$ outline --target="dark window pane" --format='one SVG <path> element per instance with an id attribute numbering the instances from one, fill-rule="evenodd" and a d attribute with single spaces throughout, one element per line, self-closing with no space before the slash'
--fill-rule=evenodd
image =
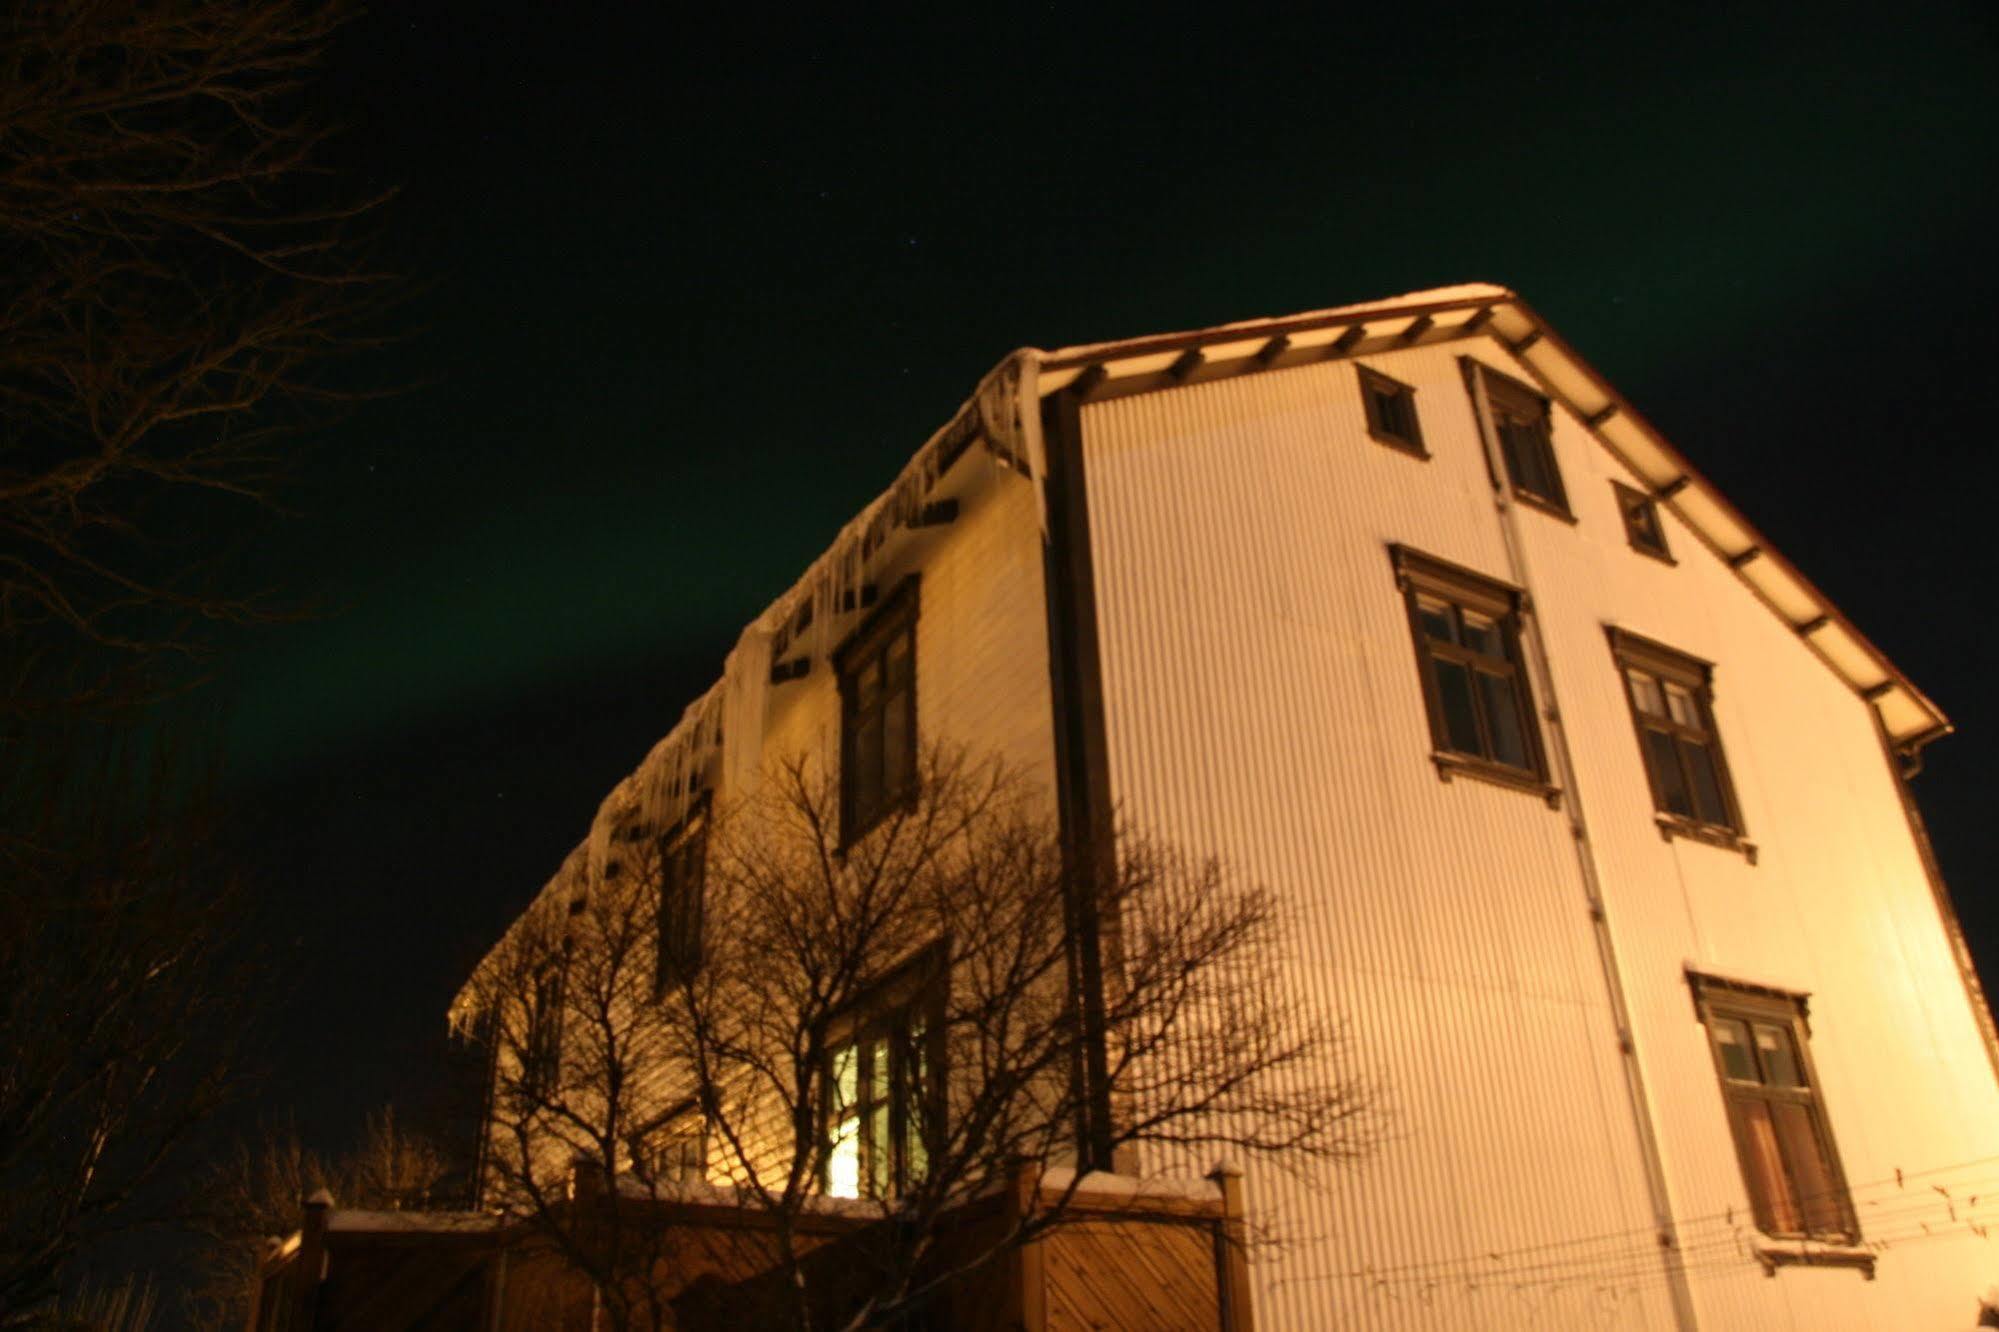
<path id="1" fill-rule="evenodd" d="M 1476 717 L 1476 708 L 1467 669 L 1456 663 L 1438 659 L 1433 664 L 1444 721 L 1448 747 L 1453 751 L 1480 756 L 1484 754 Z"/>
<path id="2" fill-rule="evenodd" d="M 1665 546 L 1662 528 L 1656 507 L 1652 502 L 1641 497 L 1631 496 L 1626 499 L 1626 516 L 1631 540 L 1641 548 L 1662 554 Z"/>
<path id="3" fill-rule="evenodd" d="M 1725 1075 L 1732 1080 L 1753 1083 L 1760 1080 L 1750 1048 L 1745 1024 L 1737 1020 L 1717 1018 L 1713 1022 L 1714 1038 L 1721 1057 Z"/>
<path id="4" fill-rule="evenodd" d="M 1764 1079 L 1768 1085 L 1789 1088 L 1802 1088 L 1806 1085 L 1801 1072 L 1790 1033 L 1785 1028 L 1759 1022 L 1754 1028 L 1755 1039 Z"/>
<path id="5" fill-rule="evenodd" d="M 883 800 L 882 773 L 882 718 L 879 713 L 859 721 L 853 739 L 853 758 L 851 807 L 858 821 L 865 825 L 880 808 Z"/>
<path id="6" fill-rule="evenodd" d="M 1520 711 L 1512 677 L 1481 671 L 1477 675 L 1480 697 L 1492 742 L 1492 758 L 1499 762 L 1521 769 L 1529 768 L 1527 747 L 1521 724 Z"/>
<path id="7" fill-rule="evenodd" d="M 1488 618 L 1466 610 L 1462 615 L 1463 637 L 1464 645 L 1484 655 L 1502 660 L 1507 657 L 1503 635 L 1498 625 Z"/>
<path id="8" fill-rule="evenodd" d="M 913 655 L 911 636 L 908 631 L 903 631 L 891 640 L 886 650 L 886 689 L 892 691 L 907 684 L 910 678 Z"/>
<path id="9" fill-rule="evenodd" d="M 1500 430 L 1505 454 L 1513 482 L 1518 489 L 1537 498 L 1551 501 L 1555 496 L 1543 423 L 1501 417 Z"/>
<path id="10" fill-rule="evenodd" d="M 1427 637 L 1443 642 L 1456 642 L 1454 609 L 1446 604 L 1423 599 L 1418 601 L 1418 616 L 1424 632 Z"/>
<path id="11" fill-rule="evenodd" d="M 1712 753 L 1707 745 L 1683 739 L 1679 743 L 1692 776 L 1694 816 L 1705 822 L 1725 827 L 1730 823 Z"/>
<path id="12" fill-rule="evenodd" d="M 856 711 L 864 712 L 873 707 L 877 700 L 881 685 L 881 671 L 878 659 L 871 659 L 855 674 L 852 689 L 852 702 Z"/>
<path id="13" fill-rule="evenodd" d="M 1695 811 L 1678 760 L 1674 738 L 1669 734 L 1647 728 L 1643 730 L 1647 763 L 1655 782 L 1659 799 L 1665 810 L 1688 817 L 1695 817 Z"/>
<path id="14" fill-rule="evenodd" d="M 893 695 L 886 700 L 883 715 L 883 794 L 885 799 L 893 799 L 908 790 L 914 779 L 914 739 L 913 694 L 905 688 L 900 694 Z"/>

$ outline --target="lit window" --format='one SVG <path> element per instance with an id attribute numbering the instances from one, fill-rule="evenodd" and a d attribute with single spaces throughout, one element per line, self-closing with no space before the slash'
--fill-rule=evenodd
<path id="1" fill-rule="evenodd" d="M 900 972 L 854 1010 L 837 1021 L 828 1047 L 822 1122 L 826 1145 L 824 1187 L 832 1196 L 889 1198 L 899 1195 L 925 1174 L 929 1146 L 938 1129 L 941 1087 L 938 1047 L 942 977 L 934 954 Z"/>
<path id="2" fill-rule="evenodd" d="M 1550 405 L 1546 397 L 1518 381 L 1468 359 L 1464 362 L 1475 383 L 1483 383 L 1486 404 L 1512 491 L 1518 497 L 1566 518 L 1571 516 L 1552 445 Z"/>
<path id="3" fill-rule="evenodd" d="M 1609 631 L 1613 650 L 1623 677 L 1656 810 L 1672 828 L 1732 841 L 1743 829 L 1711 710 L 1711 667 L 1706 663 L 1614 627 Z"/>
<path id="4" fill-rule="evenodd" d="M 916 792 L 915 583 L 908 579 L 837 656 L 842 704 L 841 841 L 851 844 L 894 809 L 904 805 Z"/>
<path id="5" fill-rule="evenodd" d="M 1356 365 L 1369 434 L 1379 442 L 1420 457 L 1427 457 L 1416 409 L 1414 388 L 1368 367 Z"/>
<path id="6" fill-rule="evenodd" d="M 1810 1060 L 1805 1000 L 1798 996 L 1690 974 L 1711 1045 L 1731 1131 L 1757 1227 L 1769 1236 L 1852 1242 L 1859 1238 L 1858 1227 Z"/>
<path id="7" fill-rule="evenodd" d="M 656 988 L 663 994 L 668 986 L 693 976 L 700 966 L 708 806 L 704 792 L 680 823 L 661 840 Z"/>
<path id="8" fill-rule="evenodd" d="M 1447 767 L 1539 786 L 1545 778 L 1545 769 L 1519 642 L 1519 598 L 1515 589 L 1397 545 L 1391 549 L 1407 603 L 1436 752 Z"/>

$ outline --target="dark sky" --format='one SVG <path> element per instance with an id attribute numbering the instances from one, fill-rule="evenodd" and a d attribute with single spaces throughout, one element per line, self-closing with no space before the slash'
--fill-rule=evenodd
<path id="1" fill-rule="evenodd" d="M 346 34 L 325 91 L 348 167 L 403 191 L 389 219 L 394 247 L 427 284 L 410 315 L 418 334 L 377 363 L 382 377 L 426 385 L 346 424 L 305 470 L 259 562 L 281 589 L 328 607 L 320 619 L 263 632 L 231 668 L 235 757 L 272 903 L 295 950 L 295 998 L 266 1005 L 281 1055 L 262 1096 L 324 1141 L 347 1135 L 370 1104 L 421 1098 L 449 997 L 473 962 L 586 829 L 599 799 L 713 678 L 738 627 L 790 581 L 1007 350 L 1189 328 L 1471 280 L 1505 282 L 1533 302 L 1958 722 L 1917 786 L 1970 932 L 1999 982 L 1999 915 L 1984 872 L 1999 851 L 1985 770 L 1999 749 L 1986 499 L 1999 283 L 1988 249 L 1999 157 L 1999 47 L 1988 6 L 1715 15 L 1335 7 L 1304 27 L 1237 6 L 1092 17 L 1060 6 L 996 8 L 974 17 L 664 18 L 661 7 L 383 4 Z"/>

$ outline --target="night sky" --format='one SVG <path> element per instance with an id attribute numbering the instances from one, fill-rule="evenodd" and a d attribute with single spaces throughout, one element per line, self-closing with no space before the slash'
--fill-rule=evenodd
<path id="1" fill-rule="evenodd" d="M 714 677 L 739 627 L 783 589 L 1005 352 L 1279 314 L 1469 280 L 1504 282 L 1530 300 L 1954 718 L 1961 734 L 1935 745 L 1917 790 L 1987 977 L 1999 983 L 1999 917 L 1986 874 L 1999 844 L 1987 798 L 1999 739 L 1988 500 L 1999 277 L 1988 248 L 1999 166 L 1999 42 L 1989 5 L 1755 16 L 1583 17 L 1583 9 L 1331 12 L 1307 27 L 1229 6 L 1096 18 L 1061 7 L 1007 7 L 959 23 L 838 10 L 819 20 L 637 16 L 637 7 L 383 4 L 346 33 L 323 91 L 345 167 L 403 190 L 388 219 L 392 247 L 424 285 L 408 314 L 414 336 L 375 361 L 379 379 L 418 386 L 344 423 L 305 465 L 257 565 L 278 591 L 322 608 L 311 621 L 257 631 L 224 676 L 238 792 L 294 990 L 262 1002 L 276 1059 L 257 1101 L 327 1144 L 349 1137 L 367 1106 L 427 1095 L 450 994 L 585 830 L 598 802 Z"/>

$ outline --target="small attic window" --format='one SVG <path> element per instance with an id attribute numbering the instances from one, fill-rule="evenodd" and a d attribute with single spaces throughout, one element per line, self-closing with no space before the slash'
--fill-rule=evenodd
<path id="1" fill-rule="evenodd" d="M 1650 496 L 1632 487 L 1613 481 L 1612 485 L 1629 543 L 1633 549 L 1669 563 L 1675 563 L 1670 554 L 1663 524 L 1656 501 Z"/>
<path id="2" fill-rule="evenodd" d="M 1369 432 L 1376 441 L 1421 458 L 1429 457 L 1423 442 L 1416 410 L 1414 388 L 1363 365 L 1356 365 Z"/>

